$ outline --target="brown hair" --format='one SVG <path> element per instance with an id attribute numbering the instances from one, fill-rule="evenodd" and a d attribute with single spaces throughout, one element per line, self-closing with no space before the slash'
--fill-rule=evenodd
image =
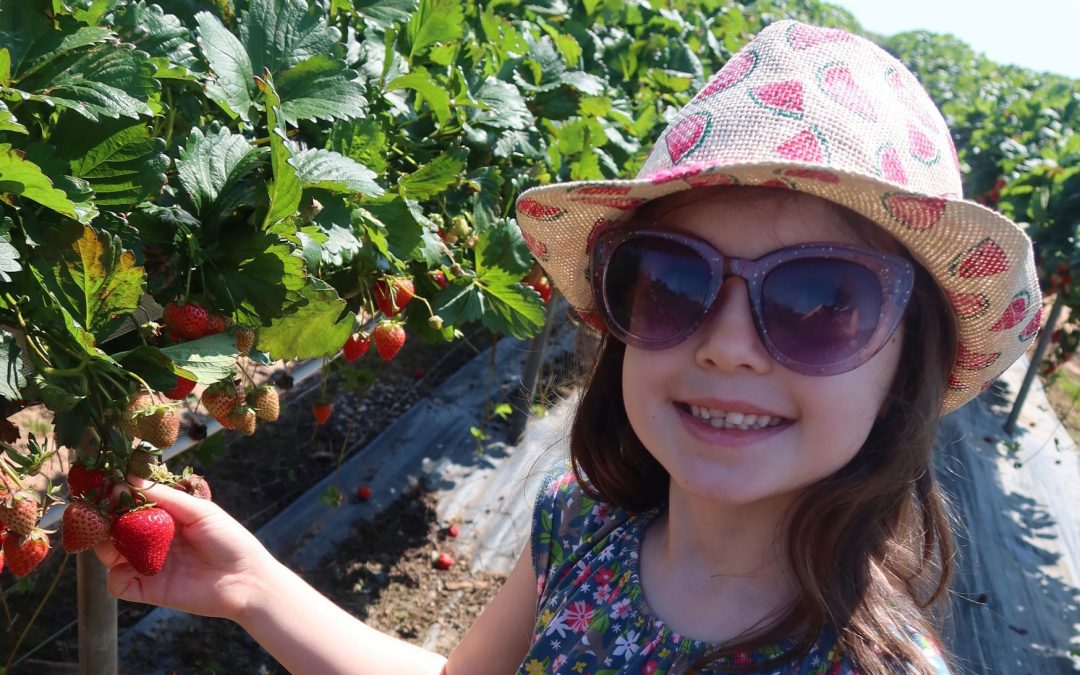
<path id="1" fill-rule="evenodd" d="M 883 411 L 859 451 L 847 465 L 807 488 L 791 508 L 786 536 L 787 559 L 798 590 L 795 600 L 763 627 L 748 631 L 723 647 L 696 660 L 688 673 L 707 666 L 727 672 L 783 666 L 806 657 L 825 628 L 834 630 L 841 651 L 861 672 L 894 673 L 898 663 L 919 673 L 935 672 L 911 638 L 912 631 L 940 645 L 939 625 L 948 607 L 948 592 L 955 550 L 948 507 L 932 473 L 932 452 L 949 370 L 954 357 L 955 327 L 941 290 L 923 267 L 917 264 L 913 294 L 905 313 L 902 356 Z M 634 434 L 625 411 L 622 393 L 623 344 L 605 334 L 599 345 L 571 428 L 570 449 L 575 474 L 588 495 L 634 511 L 666 506 L 669 476 Z M 796 645 L 765 665 L 734 666 L 735 655 L 794 637 Z M 859 222 L 864 232 L 883 231 L 851 211 L 838 207 L 847 222 Z"/>

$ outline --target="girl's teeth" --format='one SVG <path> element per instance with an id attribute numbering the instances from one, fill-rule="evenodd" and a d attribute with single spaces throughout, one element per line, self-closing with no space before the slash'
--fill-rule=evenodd
<path id="1" fill-rule="evenodd" d="M 746 414 L 735 412 L 710 411 L 709 409 L 697 406 L 691 406 L 692 415 L 707 422 L 714 428 L 724 428 L 746 430 L 753 428 L 757 429 L 777 426 L 782 422 L 782 418 L 774 418 L 766 415 Z"/>

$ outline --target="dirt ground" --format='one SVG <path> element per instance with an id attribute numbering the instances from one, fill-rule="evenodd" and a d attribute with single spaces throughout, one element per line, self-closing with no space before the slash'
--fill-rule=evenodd
<path id="1" fill-rule="evenodd" d="M 252 531 L 259 528 L 349 457 L 345 449 L 358 450 L 490 344 L 491 336 L 477 332 L 452 345 L 410 343 L 392 362 L 383 363 L 373 349 L 355 364 L 335 364 L 324 388 L 335 399 L 334 412 L 327 425 L 316 427 L 309 405 L 321 393 L 316 381 L 278 390 L 282 398 L 282 418 L 247 437 L 225 431 L 168 462 L 174 473 L 189 465 L 209 479 L 215 501 Z M 334 600 L 373 626 L 412 641 L 422 641 L 437 620 L 442 631 L 438 643 L 443 649 L 454 646 L 502 581 L 469 575 L 466 561 L 459 561 L 448 571 L 435 570 L 432 558 L 447 524 L 434 522 L 433 500 L 419 489 L 399 498 L 375 528 L 359 531 L 316 578 L 308 579 Z M 75 558 L 65 555 L 55 534 L 53 552 L 35 573 L 18 582 L 5 572 L 0 577 L 6 597 L 0 608 L 0 654 L 9 654 L 55 578 L 57 585 L 17 651 L 22 661 L 10 672 L 42 674 L 71 671 L 78 658 Z M 205 673 L 283 672 L 241 629 L 224 620 L 201 620 L 170 645 L 147 645 L 137 662 L 121 662 L 122 672 L 142 673 L 166 661 L 177 663 L 176 672 Z M 120 631 L 135 623 L 152 608 L 121 601 L 118 611 Z M 356 486 L 341 486 L 338 496 L 326 495 L 326 499 L 356 499 Z M 276 382 L 287 384 L 287 369 L 272 371 Z"/>

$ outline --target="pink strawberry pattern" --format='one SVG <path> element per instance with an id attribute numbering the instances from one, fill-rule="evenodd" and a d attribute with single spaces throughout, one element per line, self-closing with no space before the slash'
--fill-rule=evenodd
<path id="1" fill-rule="evenodd" d="M 908 124 L 908 132 L 910 153 L 912 157 L 925 164 L 930 165 L 936 164 L 940 160 L 941 154 L 940 150 L 927 135 L 913 125 Z"/>
<path id="2" fill-rule="evenodd" d="M 1040 331 L 1043 312 L 1043 307 L 1040 305 L 1035 315 L 1032 319 L 1022 330 L 1018 337 L 1021 342 L 1029 340 L 1035 337 L 1038 332 Z"/>
<path id="3" fill-rule="evenodd" d="M 988 330 L 996 332 L 1011 328 L 1019 324 L 1025 318 L 1030 300 L 1030 294 L 1025 290 L 1021 290 L 1013 296 L 1013 298 L 999 319 Z"/>
<path id="4" fill-rule="evenodd" d="M 756 67 L 758 60 L 758 54 L 753 50 L 747 50 L 736 54 L 724 65 L 701 91 L 693 98 L 692 103 L 698 103 L 728 89 L 746 78 Z"/>
<path id="5" fill-rule="evenodd" d="M 851 34 L 838 29 L 825 28 L 801 24 L 795 24 L 788 29 L 787 34 L 788 41 L 792 49 L 799 51 L 810 49 L 819 45 L 831 42 L 848 42 L 854 38 Z"/>
<path id="6" fill-rule="evenodd" d="M 955 360 L 956 364 L 961 368 L 968 370 L 982 370 L 994 363 L 1000 356 L 1002 352 L 982 353 L 977 353 L 969 350 L 963 342 L 958 342 Z"/>
<path id="7" fill-rule="evenodd" d="M 991 238 L 987 237 L 963 253 L 956 256 L 951 262 L 949 268 L 950 273 L 961 278 L 972 278 L 992 276 L 1007 271 L 1009 267 L 1008 259 L 1003 249 Z"/>
<path id="8" fill-rule="evenodd" d="M 708 113 L 696 113 L 685 117 L 668 130 L 665 135 L 664 140 L 673 164 L 679 164 L 682 159 L 699 147 L 708 134 L 711 118 Z"/>
<path id="9" fill-rule="evenodd" d="M 790 177 L 804 178 L 824 183 L 833 184 L 839 184 L 841 179 L 837 174 L 826 170 L 806 168 L 791 168 L 783 171 L 783 175 Z"/>
<path id="10" fill-rule="evenodd" d="M 959 318 L 966 319 L 973 319 L 982 316 L 989 308 L 990 302 L 987 296 L 982 292 L 968 293 L 946 291 L 950 303 Z"/>
<path id="11" fill-rule="evenodd" d="M 701 163 L 695 163 L 686 165 L 661 168 L 643 177 L 649 180 L 655 185 L 666 183 L 674 180 L 685 179 L 701 173 L 704 169 L 705 165 Z"/>
<path id="12" fill-rule="evenodd" d="M 775 149 L 775 153 L 779 156 L 786 159 L 811 163 L 828 163 L 828 149 L 826 139 L 816 127 L 812 127 L 799 133 L 785 141 Z"/>
<path id="13" fill-rule="evenodd" d="M 888 181 L 901 185 L 907 185 L 908 179 L 898 152 L 892 145 L 887 144 L 882 146 L 878 152 L 879 174 Z"/>
<path id="14" fill-rule="evenodd" d="M 733 175 L 720 173 L 709 174 L 689 177 L 685 179 L 688 184 L 695 188 L 701 187 L 727 185 L 739 185 L 740 181 Z"/>
<path id="15" fill-rule="evenodd" d="M 748 91 L 751 99 L 756 103 L 770 110 L 779 115 L 796 119 L 802 119 L 804 108 L 803 90 L 801 81 L 794 80 L 766 84 L 752 87 Z"/>
<path id="16" fill-rule="evenodd" d="M 626 185 L 588 185 L 579 187 L 573 189 L 567 193 L 570 199 L 575 199 L 576 197 L 589 196 L 589 197 L 600 196 L 606 197 L 611 196 L 624 196 L 628 194 L 632 191 L 632 186 Z"/>
<path id="17" fill-rule="evenodd" d="M 882 196 L 884 204 L 888 212 L 899 222 L 912 230 L 921 231 L 929 229 L 938 223 L 945 212 L 947 204 L 946 200 L 941 198 L 905 193 L 887 193 Z"/>
<path id="18" fill-rule="evenodd" d="M 525 198 L 517 201 L 517 207 L 519 211 L 532 218 L 537 220 L 548 221 L 556 220 L 562 217 L 567 211 L 559 207 L 551 205 L 543 204 L 533 199 Z"/>
<path id="19" fill-rule="evenodd" d="M 523 228 L 522 235 L 527 246 L 536 258 L 541 261 L 547 261 L 549 258 L 549 253 L 545 244 L 528 233 Z"/>
<path id="20" fill-rule="evenodd" d="M 864 89 L 857 83 L 851 70 L 846 64 L 838 63 L 824 65 L 818 73 L 818 83 L 822 90 L 831 98 L 846 108 L 853 111 L 866 120 L 873 122 L 877 121 L 877 114 Z"/>

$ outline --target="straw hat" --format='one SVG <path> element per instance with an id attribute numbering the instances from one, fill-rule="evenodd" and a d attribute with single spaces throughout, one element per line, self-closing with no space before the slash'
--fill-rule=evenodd
<path id="1" fill-rule="evenodd" d="M 528 246 L 569 302 L 590 324 L 602 330 L 594 305 L 588 270 L 592 245 L 600 231 L 617 225 L 646 201 L 695 187 L 719 185 L 753 185 L 783 187 L 817 196 L 853 209 L 890 232 L 936 280 L 951 303 L 959 341 L 941 414 L 949 413 L 985 390 L 1027 349 L 1040 327 L 1042 304 L 1030 239 L 1020 227 L 990 209 L 963 199 L 959 163 L 944 119 L 914 76 L 903 65 L 869 40 L 841 31 L 782 20 L 767 27 L 733 57 L 677 115 L 661 135 L 635 179 L 572 182 L 536 187 L 521 194 L 516 205 L 518 223 Z"/>

